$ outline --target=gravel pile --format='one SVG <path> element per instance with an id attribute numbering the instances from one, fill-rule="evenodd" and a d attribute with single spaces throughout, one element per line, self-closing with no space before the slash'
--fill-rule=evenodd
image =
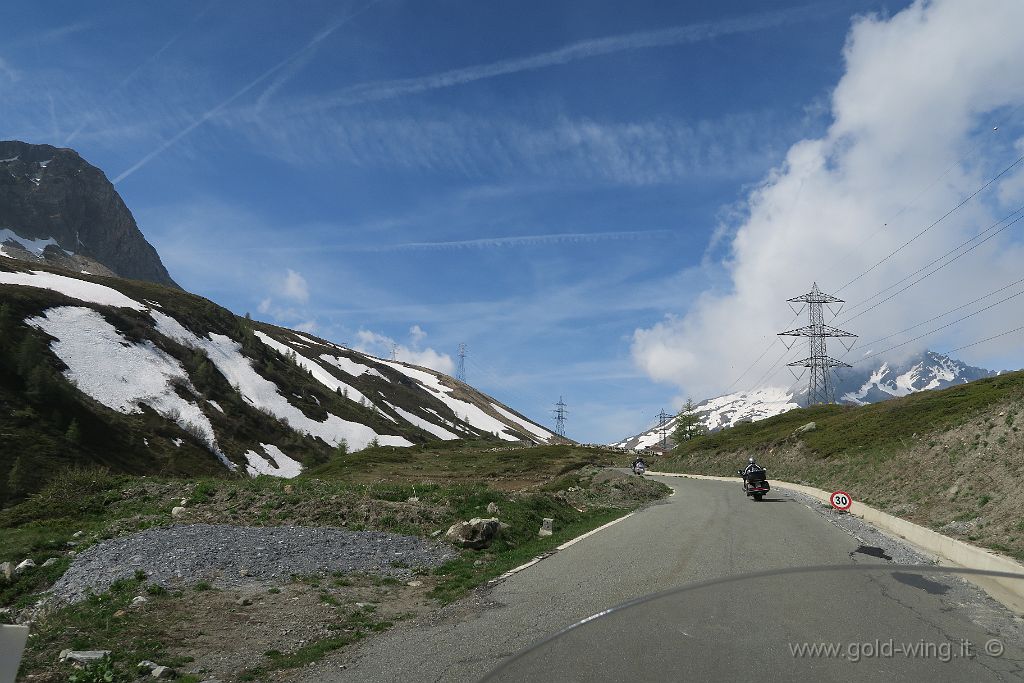
<path id="1" fill-rule="evenodd" d="M 333 528 L 299 527 L 244 527 L 228 525 L 197 524 L 154 528 L 128 536 L 105 541 L 83 551 L 51 591 L 53 598 L 60 603 L 77 602 L 83 598 L 87 589 L 102 593 L 116 580 L 132 577 L 138 569 L 146 573 L 148 582 L 168 586 L 192 584 L 205 580 L 223 588 L 259 582 L 280 582 L 288 580 L 292 574 L 305 575 L 335 572 L 363 572 L 408 579 L 416 567 L 436 567 L 456 555 L 452 547 L 414 537 L 371 531 L 350 531 Z"/>

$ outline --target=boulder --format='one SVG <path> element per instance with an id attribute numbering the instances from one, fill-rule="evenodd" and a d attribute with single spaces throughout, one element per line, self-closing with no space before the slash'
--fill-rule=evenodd
<path id="1" fill-rule="evenodd" d="M 151 677 L 158 679 L 168 679 L 178 677 L 172 668 L 165 666 L 158 666 L 151 670 Z"/>
<path id="2" fill-rule="evenodd" d="M 547 537 L 553 535 L 553 518 L 543 518 L 542 522 L 542 526 L 538 532 L 538 537 Z"/>
<path id="3" fill-rule="evenodd" d="M 47 567 L 51 566 L 57 562 L 57 558 L 52 557 L 47 559 L 47 560 L 43 562 L 42 567 Z"/>
<path id="4" fill-rule="evenodd" d="M 149 601 L 145 597 L 140 595 L 132 599 L 131 604 L 132 607 L 138 607 L 144 605 Z"/>
<path id="5" fill-rule="evenodd" d="M 493 501 L 487 504 L 487 513 L 493 516 L 497 516 L 499 512 L 498 506 Z"/>
<path id="6" fill-rule="evenodd" d="M 423 582 L 418 580 L 411 580 L 413 581 L 408 581 L 406 585 L 412 587 L 418 587 L 423 585 Z"/>
<path id="7" fill-rule="evenodd" d="M 294 487 L 290 484 L 286 484 L 283 488 L 283 493 L 287 495 L 291 495 L 294 491 Z"/>
<path id="8" fill-rule="evenodd" d="M 448 540 L 464 548 L 475 549 L 482 549 L 488 547 L 500 531 L 500 521 L 495 518 L 474 518 L 468 521 L 454 523 L 448 530 L 445 535 Z"/>
<path id="9" fill-rule="evenodd" d="M 177 506 L 172 509 L 171 513 L 173 517 L 179 516 L 185 512 L 186 508 L 181 506 Z"/>
<path id="10" fill-rule="evenodd" d="M 2 573 L 5 579 L 9 580 L 12 576 L 14 571 L 14 567 L 12 562 L 5 562 L 0 565 L 0 573 Z"/>
<path id="11" fill-rule="evenodd" d="M 817 428 L 816 422 L 810 422 L 794 430 L 794 434 L 800 434 L 808 432 L 815 431 Z"/>
<path id="12" fill-rule="evenodd" d="M 26 570 L 31 568 L 35 568 L 36 566 L 35 562 L 30 558 L 24 560 L 20 563 L 14 568 L 14 574 L 17 575 L 22 573 Z"/>
<path id="13" fill-rule="evenodd" d="M 419 501 L 419 497 L 415 496 L 411 497 L 409 497 L 406 502 L 409 503 L 418 503 Z"/>
<path id="14" fill-rule="evenodd" d="M 236 605 L 241 606 L 248 606 L 252 605 L 252 600 L 247 597 L 239 597 L 235 602 Z"/>
<path id="15" fill-rule="evenodd" d="M 81 537 L 84 535 L 84 531 L 80 530 L 72 534 L 72 538 L 76 538 L 76 539 Z"/>
<path id="16" fill-rule="evenodd" d="M 157 664 L 149 660 L 144 660 L 137 663 L 137 667 L 140 671 L 151 672 L 160 665 Z"/>

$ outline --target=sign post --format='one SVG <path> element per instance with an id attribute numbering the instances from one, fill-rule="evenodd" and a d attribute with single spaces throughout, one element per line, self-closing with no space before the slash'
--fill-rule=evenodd
<path id="1" fill-rule="evenodd" d="M 830 497 L 830 504 L 836 509 L 842 511 L 848 511 L 852 505 L 852 498 L 845 492 L 840 490 L 832 493 Z"/>

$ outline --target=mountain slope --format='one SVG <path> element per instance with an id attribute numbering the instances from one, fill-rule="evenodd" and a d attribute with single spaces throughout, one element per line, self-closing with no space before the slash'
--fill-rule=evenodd
<path id="1" fill-rule="evenodd" d="M 302 333 L 241 318 L 203 298 L 172 288 L 143 282 L 76 274 L 0 256 L 0 481 L 8 481 L 18 456 L 37 482 L 67 464 L 96 463 L 130 473 L 189 474 L 227 472 L 295 477 L 305 465 L 322 463 L 341 448 L 355 450 L 371 445 L 407 446 L 432 440 L 483 439 L 504 442 L 547 443 L 555 439 L 550 432 L 469 386 L 432 370 L 376 358 Z"/>
<path id="2" fill-rule="evenodd" d="M 992 371 L 967 365 L 955 359 L 929 350 L 898 363 L 881 362 L 877 367 L 844 369 L 839 376 L 835 392 L 838 403 L 850 405 L 864 405 L 928 390 L 945 388 L 998 374 Z M 797 390 L 780 387 L 769 387 L 747 392 L 737 392 L 706 400 L 697 405 L 695 412 L 709 432 L 747 422 L 762 420 L 801 407 L 805 401 L 806 385 Z M 653 446 L 661 443 L 662 431 L 658 426 L 618 442 L 612 446 L 632 449 Z M 674 419 L 666 426 L 669 436 L 676 425 Z"/>
<path id="3" fill-rule="evenodd" d="M 29 260 L 40 260 L 76 271 L 85 270 L 93 274 L 118 276 L 176 286 L 162 263 L 158 254 L 141 233 L 131 213 L 103 172 L 82 159 L 74 150 L 14 141 L 0 141 L 0 253 Z"/>

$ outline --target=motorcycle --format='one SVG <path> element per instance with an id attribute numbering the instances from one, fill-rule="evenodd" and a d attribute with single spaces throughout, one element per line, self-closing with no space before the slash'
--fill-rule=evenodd
<path id="1" fill-rule="evenodd" d="M 643 461 L 639 461 L 634 464 L 632 468 L 634 473 L 642 477 L 646 470 L 646 466 Z"/>
<path id="2" fill-rule="evenodd" d="M 753 497 L 755 501 L 761 501 L 764 495 L 770 491 L 770 486 L 766 478 L 767 470 L 763 468 L 745 473 L 741 470 L 736 471 L 743 479 L 743 489 L 748 497 Z"/>

